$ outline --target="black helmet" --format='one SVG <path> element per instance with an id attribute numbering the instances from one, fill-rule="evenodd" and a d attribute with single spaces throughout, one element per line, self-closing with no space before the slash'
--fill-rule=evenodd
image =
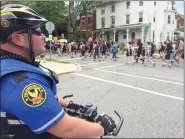
<path id="1" fill-rule="evenodd" d="M 40 27 L 43 24 L 47 22 L 48 21 L 44 18 L 40 16 L 40 15 L 30 8 L 26 6 L 17 4 L 10 4 L 1 7 L 1 21 L 0 30 L 1 32 L 0 43 L 7 42 L 21 49 L 27 49 L 20 46 L 18 46 L 12 42 L 10 42 L 12 41 L 6 38 L 12 33 L 19 30 L 27 30 L 27 32 L 29 36 L 30 45 L 28 50 L 25 50 L 31 53 L 32 53 L 31 36 L 31 30 L 34 28 Z"/>

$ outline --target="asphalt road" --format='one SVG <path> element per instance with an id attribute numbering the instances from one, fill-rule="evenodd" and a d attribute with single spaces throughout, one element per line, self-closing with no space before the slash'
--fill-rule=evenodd
<path id="1" fill-rule="evenodd" d="M 130 138 L 183 138 L 183 105 L 184 101 L 183 96 L 183 90 L 184 86 L 183 79 L 183 65 L 180 67 L 176 67 L 172 64 L 172 68 L 161 66 L 163 62 L 159 59 L 155 59 L 156 63 L 156 67 L 153 67 L 151 63 L 147 63 L 147 67 L 144 67 L 140 61 L 137 65 L 125 64 L 125 57 L 120 55 L 120 58 L 116 61 L 107 58 L 104 62 L 94 61 L 88 58 L 83 61 L 79 58 L 75 58 L 71 61 L 78 63 L 82 66 L 82 70 L 79 72 L 60 76 L 60 82 L 58 85 L 58 92 L 60 96 L 70 94 L 74 94 L 72 100 L 78 103 L 91 102 L 97 104 L 99 113 L 104 112 L 112 116 L 117 121 L 113 111 L 115 109 L 121 113 L 124 117 L 124 123 L 120 133 L 117 137 Z M 61 59 L 69 60 L 71 58 L 65 57 Z"/>

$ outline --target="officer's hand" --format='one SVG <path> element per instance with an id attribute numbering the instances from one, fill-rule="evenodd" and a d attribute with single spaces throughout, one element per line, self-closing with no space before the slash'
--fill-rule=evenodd
<path id="1" fill-rule="evenodd" d="M 96 120 L 97 123 L 101 124 L 101 125 L 104 129 L 104 136 L 108 135 L 108 134 L 113 132 L 116 127 L 115 121 L 110 117 L 108 115 L 104 114 L 105 115 L 99 115 Z"/>
<path id="2" fill-rule="evenodd" d="M 66 108 L 77 110 L 81 107 L 83 106 L 73 103 L 73 101 L 70 101 L 68 107 Z"/>

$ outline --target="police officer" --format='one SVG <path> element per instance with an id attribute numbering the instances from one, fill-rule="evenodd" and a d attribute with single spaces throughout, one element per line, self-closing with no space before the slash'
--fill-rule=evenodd
<path id="1" fill-rule="evenodd" d="M 0 39 L 1 47 L 0 51 L 1 53 L 1 75 L 0 79 L 1 97 L 1 113 L 6 120 L 2 128 L 6 127 L 6 132 L 1 132 L 1 138 L 6 136 L 13 137 L 17 139 L 45 139 L 50 138 L 53 136 L 61 138 L 77 138 L 94 137 L 106 135 L 113 131 L 115 127 L 115 123 L 112 118 L 106 115 L 99 115 L 95 124 L 75 117 L 70 116 L 65 112 L 64 107 L 70 107 L 71 103 L 61 98 L 56 96 L 56 84 L 59 82 L 54 73 L 50 69 L 50 74 L 44 71 L 35 60 L 35 57 L 46 51 L 45 48 L 45 37 L 42 33 L 39 27 L 47 22 L 47 20 L 31 9 L 23 5 L 12 4 L 1 7 L 1 35 Z"/>

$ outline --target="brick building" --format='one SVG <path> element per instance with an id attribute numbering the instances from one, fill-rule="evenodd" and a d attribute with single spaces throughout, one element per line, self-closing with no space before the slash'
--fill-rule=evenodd
<path id="1" fill-rule="evenodd" d="M 175 31 L 175 38 L 179 37 L 183 37 L 184 39 L 184 15 L 180 14 L 178 14 L 176 15 L 177 21 L 177 29 Z"/>
<path id="2" fill-rule="evenodd" d="M 92 36 L 94 34 L 90 34 L 90 32 L 96 29 L 96 14 L 94 13 L 89 13 L 81 17 L 80 26 L 80 30 L 84 32 L 85 32 L 85 39 L 88 40 L 88 38 Z"/>
<path id="3" fill-rule="evenodd" d="M 182 14 L 177 14 L 177 28 L 183 28 L 184 24 L 184 18 Z"/>

